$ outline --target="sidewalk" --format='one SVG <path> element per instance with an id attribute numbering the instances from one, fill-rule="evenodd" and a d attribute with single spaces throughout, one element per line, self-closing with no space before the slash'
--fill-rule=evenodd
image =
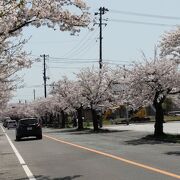
<path id="1" fill-rule="evenodd" d="M 141 124 L 141 123 L 139 124 L 135 123 L 137 124 L 133 124 L 125 125 L 124 124 L 118 125 L 111 125 L 103 126 L 103 128 L 113 130 L 129 130 L 136 131 L 149 132 L 153 133 L 154 131 L 154 123 L 145 123 Z M 166 133 L 173 134 L 180 134 L 180 122 L 167 122 L 163 124 L 164 128 L 164 132 Z"/>
<path id="2" fill-rule="evenodd" d="M 6 137 L 4 132 L 3 132 L 1 127 L 0 128 L 0 180 L 11 180 L 26 179 L 26 176 L 17 158 L 8 141 Z M 1 124 L 0 125 L 1 126 Z"/>

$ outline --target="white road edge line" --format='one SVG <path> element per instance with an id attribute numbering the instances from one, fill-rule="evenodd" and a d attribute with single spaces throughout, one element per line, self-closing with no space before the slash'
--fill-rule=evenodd
<path id="1" fill-rule="evenodd" d="M 8 141 L 17 157 L 24 170 L 26 174 L 29 179 L 30 180 L 36 180 L 36 179 L 28 167 L 20 154 L 16 148 L 7 134 L 2 126 L 1 127 L 1 128 L 3 132 L 6 136 L 8 140 Z"/>
<path id="2" fill-rule="evenodd" d="M 4 134 L 5 133 L 6 133 L 3 127 L 1 125 L 1 128 Z"/>

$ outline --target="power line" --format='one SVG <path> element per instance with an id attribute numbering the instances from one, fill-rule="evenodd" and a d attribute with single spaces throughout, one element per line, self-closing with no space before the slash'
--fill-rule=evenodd
<path id="1" fill-rule="evenodd" d="M 134 21 L 130 20 L 118 19 L 108 19 L 109 21 L 122 23 L 137 24 L 145 25 L 158 26 L 162 26 L 167 27 L 178 26 L 176 25 L 170 24 L 156 23 L 147 22 L 141 21 Z"/>
<path id="2" fill-rule="evenodd" d="M 97 37 L 95 42 L 92 42 L 90 45 L 90 43 L 84 46 L 83 49 L 80 49 L 80 52 L 74 55 L 76 56 L 77 55 L 81 55 L 81 56 L 86 52 L 93 48 L 94 46 L 97 42 L 98 37 Z M 104 30 L 106 26 L 104 26 L 103 29 Z"/>
<path id="3" fill-rule="evenodd" d="M 22 87 L 24 88 L 43 88 L 44 85 L 43 84 L 41 85 L 37 85 L 27 86 Z"/>
<path id="4" fill-rule="evenodd" d="M 87 49 L 87 46 L 88 48 L 91 44 L 95 44 L 98 37 L 97 29 L 96 28 L 88 39 L 88 36 L 85 40 L 84 38 L 84 43 L 82 40 L 82 43 L 78 45 L 76 49 L 73 50 L 75 51 L 73 51 L 69 54 L 69 58 L 71 56 L 78 56 L 76 55 L 80 54 Z M 88 40 L 93 39 L 90 41 Z"/>
<path id="5" fill-rule="evenodd" d="M 127 11 L 115 10 L 111 10 L 110 8 L 110 12 L 114 13 L 118 13 L 127 15 L 131 15 L 145 17 L 156 18 L 165 19 L 180 20 L 180 17 L 170 16 L 157 15 L 153 14 L 140 13 L 136 12 Z"/>
<path id="6" fill-rule="evenodd" d="M 52 61 L 49 63 L 62 64 L 78 64 L 78 63 L 82 64 L 86 63 L 84 64 L 89 63 L 95 63 L 99 61 L 97 60 L 93 60 L 95 61 Z M 115 62 L 113 61 L 118 62 L 128 63 L 131 61 L 127 61 L 123 60 L 125 61 L 121 60 L 109 60 L 103 59 L 104 62 L 110 62 L 108 63 L 113 62 Z"/>
<path id="7" fill-rule="evenodd" d="M 36 43 L 41 44 L 41 43 L 44 44 L 46 43 L 51 44 L 49 43 L 53 44 L 57 44 L 62 43 L 62 44 L 67 43 L 72 43 L 80 41 L 78 40 L 68 40 L 66 41 L 30 41 L 30 43 L 35 44 L 33 43 L 38 44 Z"/>
<path id="8" fill-rule="evenodd" d="M 76 67 L 78 66 L 74 67 L 68 67 L 70 66 L 66 67 L 68 66 L 47 66 L 47 68 L 52 69 L 50 68 L 55 69 L 81 69 L 82 67 L 83 66 Z M 129 62 L 125 61 L 123 64 L 123 61 L 118 62 L 114 62 L 104 61 L 105 64 L 114 65 L 122 65 L 126 64 L 127 65 L 131 63 L 133 62 Z M 96 63 L 99 61 L 94 62 Z"/>
<path id="9" fill-rule="evenodd" d="M 78 51 L 80 48 L 81 50 L 85 43 L 87 43 L 91 38 L 92 40 L 92 36 L 94 35 L 95 32 L 96 34 L 96 30 L 94 30 L 92 34 L 91 32 L 93 31 L 88 31 L 88 33 L 86 33 L 77 45 L 67 52 L 66 53 L 66 54 L 62 56 L 67 57 L 68 57 L 72 55 L 73 53 Z"/>
<path id="10" fill-rule="evenodd" d="M 56 62 L 58 61 L 54 62 L 53 61 L 50 63 L 56 63 L 65 64 L 63 63 L 70 64 L 76 64 L 81 63 L 79 64 L 90 63 L 94 63 L 99 61 L 62 61 Z"/>
<path id="11" fill-rule="evenodd" d="M 98 60 L 95 58 L 70 58 L 56 57 L 50 57 L 48 58 L 52 60 L 50 61 L 55 60 Z"/>
<path id="12" fill-rule="evenodd" d="M 79 69 L 83 67 L 66 67 L 60 66 L 62 67 L 58 66 L 54 67 L 52 66 L 48 66 L 48 68 L 62 69 Z"/>
<path id="13" fill-rule="evenodd" d="M 84 45 L 80 48 L 79 46 L 79 50 L 78 50 L 75 52 L 73 52 L 75 53 L 70 56 L 78 56 L 76 55 L 81 56 L 82 56 L 82 55 L 93 47 L 95 47 L 93 46 L 97 43 L 96 42 L 97 37 L 93 39 L 95 40 L 93 41 L 91 41 L 91 42 L 87 44 L 88 43 L 85 44 L 84 42 Z"/>
<path id="14" fill-rule="evenodd" d="M 77 61 L 77 63 L 92 62 L 96 62 L 100 59 L 94 58 L 71 58 L 55 57 L 51 57 L 49 56 L 50 61 L 47 63 L 73 63 L 71 62 L 76 63 Z M 129 62 L 130 60 L 114 59 L 107 59 L 105 58 L 102 60 L 106 61 L 110 61 L 125 62 Z M 64 60 L 66 61 L 61 61 Z"/>
<path id="15" fill-rule="evenodd" d="M 71 63 L 75 64 L 78 63 L 76 64 L 81 63 L 89 63 L 96 62 L 100 59 L 94 58 L 69 58 L 57 57 L 53 57 L 49 56 L 50 61 L 47 62 L 50 63 L 55 63 L 59 64 L 58 63 L 62 64 Z M 131 60 L 117 59 L 113 59 L 103 58 L 103 61 L 106 62 L 118 62 L 127 63 L 131 62 Z M 39 67 L 41 66 L 35 65 L 35 67 Z M 32 55 L 35 56 L 37 55 Z M 62 61 L 63 60 L 65 61 Z"/>

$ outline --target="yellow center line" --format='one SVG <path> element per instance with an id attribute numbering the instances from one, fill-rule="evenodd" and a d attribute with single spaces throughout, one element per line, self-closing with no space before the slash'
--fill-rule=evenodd
<path id="1" fill-rule="evenodd" d="M 59 142 L 72 146 L 82 149 L 98 154 L 111 158 L 124 162 L 129 164 L 143 168 L 152 171 L 165 175 L 175 178 L 180 179 L 180 175 L 165 171 L 166 170 L 163 170 L 149 166 L 144 164 L 138 163 L 134 161 L 129 160 L 121 157 L 110 154 L 103 152 L 93 149 L 89 148 L 76 144 L 72 143 L 59 139 L 46 135 L 42 135 L 45 137 L 53 140 Z"/>

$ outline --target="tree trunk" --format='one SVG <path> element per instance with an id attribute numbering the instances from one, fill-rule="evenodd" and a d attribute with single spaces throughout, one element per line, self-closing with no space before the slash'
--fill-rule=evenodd
<path id="1" fill-rule="evenodd" d="M 96 111 L 91 107 L 92 117 L 93 123 L 94 131 L 98 131 L 99 130 L 98 126 L 97 115 Z"/>
<path id="2" fill-rule="evenodd" d="M 65 128 L 65 125 L 66 119 L 64 111 L 62 109 L 61 113 L 62 119 L 61 128 Z"/>
<path id="3" fill-rule="evenodd" d="M 44 119 L 44 126 L 47 126 L 47 122 L 48 116 L 46 112 Z"/>
<path id="4" fill-rule="evenodd" d="M 83 125 L 82 112 L 82 105 L 81 107 L 77 109 L 78 125 L 78 130 L 82 130 L 84 128 Z"/>
<path id="5" fill-rule="evenodd" d="M 60 114 L 57 114 L 58 127 L 59 129 L 61 127 Z"/>
<path id="6" fill-rule="evenodd" d="M 53 118 L 54 120 L 54 116 L 51 112 L 49 116 L 49 120 L 48 124 L 52 124 Z"/>
<path id="7" fill-rule="evenodd" d="M 163 109 L 162 106 L 162 102 L 159 103 L 157 102 L 155 103 L 154 104 L 156 111 L 155 117 L 154 134 L 155 137 L 159 137 L 163 135 L 164 135 L 163 129 L 164 115 Z"/>

